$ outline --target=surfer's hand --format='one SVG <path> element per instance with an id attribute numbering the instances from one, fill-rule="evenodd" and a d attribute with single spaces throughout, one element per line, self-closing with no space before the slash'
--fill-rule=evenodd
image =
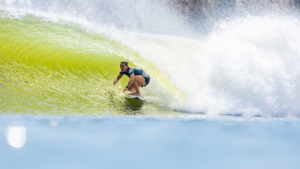
<path id="1" fill-rule="evenodd" d="M 123 93 L 126 91 L 128 91 L 128 88 L 125 88 L 123 91 Z"/>

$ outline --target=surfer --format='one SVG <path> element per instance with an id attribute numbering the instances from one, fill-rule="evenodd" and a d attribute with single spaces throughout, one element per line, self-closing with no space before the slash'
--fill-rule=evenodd
<path id="1" fill-rule="evenodd" d="M 113 85 L 115 85 L 124 74 L 128 76 L 129 77 L 129 81 L 127 86 L 126 87 L 123 91 L 123 92 L 128 91 L 134 92 L 129 95 L 140 96 L 141 96 L 141 94 L 139 90 L 140 87 L 143 87 L 149 84 L 150 78 L 144 70 L 133 67 L 129 67 L 127 61 L 122 61 L 120 64 L 121 71 L 120 72 L 116 79 L 114 80 Z M 135 92 L 132 91 L 136 90 L 135 91 Z"/>

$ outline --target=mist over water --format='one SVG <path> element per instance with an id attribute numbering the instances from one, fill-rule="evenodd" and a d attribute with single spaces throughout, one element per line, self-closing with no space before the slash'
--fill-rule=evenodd
<path id="1" fill-rule="evenodd" d="M 188 19 L 179 14 L 171 7 L 166 6 L 159 1 L 138 1 L 134 0 L 118 1 L 70 1 L 6 1 L 0 1 L 0 18 L 23 21 L 28 15 L 32 15 L 41 21 L 55 24 L 59 28 L 67 25 L 71 29 L 80 30 L 85 34 L 81 37 L 73 36 L 79 42 L 75 45 L 81 46 L 80 38 L 84 38 L 86 43 L 101 44 L 102 48 L 113 53 L 114 59 L 110 64 L 118 63 L 120 59 L 127 59 L 137 66 L 141 67 L 147 71 L 153 79 L 148 87 L 142 91 L 149 100 L 160 106 L 180 111 L 210 115 L 239 115 L 247 117 L 259 116 L 268 117 L 299 117 L 300 85 L 299 75 L 300 55 L 299 43 L 300 35 L 299 19 L 291 14 L 278 13 L 250 16 L 239 16 L 217 21 L 207 34 L 201 34 L 201 29 L 208 29 L 205 25 L 201 27 L 194 27 Z M 108 68 L 104 72 L 106 76 L 107 86 L 117 72 L 116 68 Z M 105 35 L 103 43 L 96 40 L 85 38 L 92 35 Z M 92 88 L 94 85 L 87 84 L 77 84 L 79 88 Z M 59 35 L 71 36 L 68 31 L 62 30 Z M 4 51 L 6 45 L 3 41 L 0 51 Z M 90 60 L 84 55 L 78 55 L 77 59 L 82 57 L 86 60 Z M 71 97 L 65 96 L 63 100 L 70 100 Z M 82 93 L 84 99 L 89 96 Z M 96 91 L 88 89 L 87 93 Z M 84 103 L 90 105 L 95 105 L 95 103 Z M 71 92 L 76 96 L 76 91 Z M 47 78 L 41 78 L 42 82 Z M 47 99 L 41 101 L 47 103 Z M 55 28 L 53 34 L 57 33 Z M 96 80 L 96 75 L 92 77 Z M 73 78 L 69 75 L 69 80 Z"/>

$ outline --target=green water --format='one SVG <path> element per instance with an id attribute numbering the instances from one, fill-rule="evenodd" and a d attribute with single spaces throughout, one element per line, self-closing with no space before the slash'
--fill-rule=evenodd
<path id="1" fill-rule="evenodd" d="M 17 113 L 26 114 L 47 114 L 51 115 L 92 114 L 145 114 L 148 107 L 170 112 L 167 108 L 160 107 L 153 103 L 133 103 L 126 100 L 121 92 L 128 81 L 128 77 L 123 77 L 116 86 L 112 85 L 113 80 L 118 74 L 120 70 L 119 63 L 127 57 L 135 58 L 135 61 L 139 61 L 139 65 L 147 65 L 138 54 L 131 51 L 128 47 L 113 40 L 107 35 L 86 33 L 86 30 L 81 29 L 73 25 L 63 25 L 44 21 L 31 15 L 27 15 L 21 19 L 15 19 L 4 17 L 0 19 L 0 76 L 1 89 L 0 93 L 1 109 L 1 114 L 13 114 Z M 153 71 L 154 77 L 165 77 L 161 73 Z M 167 82 L 167 78 L 161 78 L 163 83 L 173 85 Z M 136 66 L 131 62 L 129 61 L 131 66 Z M 147 70 L 147 66 L 143 67 Z"/>

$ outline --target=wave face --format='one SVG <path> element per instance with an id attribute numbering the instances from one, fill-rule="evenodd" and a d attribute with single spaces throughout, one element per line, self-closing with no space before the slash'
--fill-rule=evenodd
<path id="1" fill-rule="evenodd" d="M 119 69 L 118 65 L 120 60 L 125 60 L 121 56 L 109 50 L 106 43 L 110 41 L 103 36 L 90 36 L 78 30 L 52 23 L 42 21 L 29 15 L 21 20 L 6 18 L 0 18 L 1 28 L 0 27 L 1 60 L 1 83 L 2 87 L 1 94 L 1 100 L 4 110 L 10 112 L 28 112 L 37 110 L 46 112 L 68 110 L 77 112 L 86 111 L 99 111 L 99 106 L 104 110 L 110 109 L 110 106 L 104 106 L 111 104 L 109 100 L 116 94 L 110 84 L 116 73 Z"/>
<path id="2" fill-rule="evenodd" d="M 145 105 L 145 109 L 148 106 L 155 108 L 160 108 L 151 102 L 162 102 L 165 97 L 151 99 L 151 95 L 157 95 L 162 92 L 167 92 L 166 95 L 173 98 L 172 93 L 176 96 L 180 92 L 175 92 L 176 86 L 168 80 L 169 78 L 158 70 L 155 65 L 148 62 L 120 41 L 114 40 L 110 34 L 119 34 L 116 30 L 111 33 L 107 29 L 93 28 L 95 30 L 89 30 L 83 25 L 50 16 L 43 16 L 27 12 L 22 12 L 14 10 L 2 10 L 0 21 L 1 25 L 0 34 L 1 77 L 0 81 L 2 89 L 1 92 L 1 100 L 3 107 L 2 111 L 5 113 L 23 113 L 38 114 L 42 113 L 57 114 L 108 114 L 131 113 L 142 108 L 140 103 L 129 103 L 125 101 L 124 96 L 121 92 L 128 82 L 128 77 L 123 77 L 115 88 L 112 84 L 113 80 L 118 74 L 120 70 L 119 63 L 126 58 L 129 58 L 137 63 L 147 71 L 151 65 L 151 74 L 154 78 L 151 80 L 155 91 L 148 94 L 150 103 Z M 160 83 L 156 82 L 155 78 L 162 79 Z M 165 89 L 161 84 L 165 84 L 170 90 Z M 130 66 L 137 66 L 130 62 Z M 143 90 L 144 94 L 148 91 Z"/>
<path id="3" fill-rule="evenodd" d="M 70 17 L 73 13 L 65 14 L 59 12 L 39 9 L 32 11 L 28 4 L 23 6 L 19 4 L 18 8 L 9 6 L 1 9 L 0 26 L 1 90 L 2 113 L 96 114 L 121 114 L 134 111 L 128 106 L 121 92 L 128 80 L 123 78 L 119 86 L 113 87 L 111 83 L 119 71 L 119 61 L 126 59 L 131 60 L 130 64 L 145 69 L 152 78 L 149 86 L 142 90 L 148 101 L 141 107 L 140 114 L 169 114 L 174 110 L 186 112 L 185 115 L 197 113 L 213 116 L 226 115 L 276 117 L 299 117 L 300 113 L 300 77 L 299 73 L 300 55 L 299 43 L 300 34 L 299 19 L 290 15 L 253 16 L 234 18 L 218 23 L 216 27 L 209 34 L 192 36 L 198 33 L 187 25 L 176 28 L 171 28 L 162 24 L 159 28 L 152 28 L 148 25 L 127 28 L 113 24 L 121 14 L 111 12 L 118 17 L 111 16 L 102 23 L 100 18 L 106 18 L 98 13 L 99 19 L 95 21 L 87 19 Z M 175 14 L 173 21 L 177 21 L 173 25 L 186 22 Z M 152 22 L 155 18 L 146 17 L 148 22 Z M 153 11 L 156 17 L 159 12 Z M 77 14 L 83 16 L 88 14 Z"/>

